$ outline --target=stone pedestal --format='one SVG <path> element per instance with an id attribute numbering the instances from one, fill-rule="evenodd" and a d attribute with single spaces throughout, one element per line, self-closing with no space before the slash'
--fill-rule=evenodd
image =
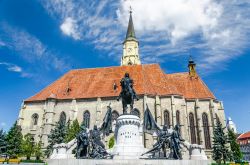
<path id="1" fill-rule="evenodd" d="M 66 143 L 57 144 L 53 146 L 53 152 L 50 156 L 50 159 L 70 159 L 74 158 L 74 154 L 72 154 L 72 151 L 75 147 L 76 149 L 76 141 L 77 143 L 76 139 L 74 139 L 69 142 L 65 144 Z"/>
<path id="2" fill-rule="evenodd" d="M 191 160 L 207 160 L 207 157 L 204 151 L 204 150 L 197 148 L 193 148 L 192 151 L 191 156 Z"/>
<path id="3" fill-rule="evenodd" d="M 117 118 L 116 124 L 115 135 L 115 145 L 113 149 L 114 159 L 139 159 L 141 155 L 145 150 L 143 146 L 142 139 L 140 136 L 139 127 L 140 129 L 140 118 L 134 115 L 122 115 Z"/>

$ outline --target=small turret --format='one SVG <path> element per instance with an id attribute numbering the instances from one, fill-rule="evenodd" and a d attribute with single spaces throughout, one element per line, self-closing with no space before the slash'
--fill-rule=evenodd
<path id="1" fill-rule="evenodd" d="M 226 126 L 228 130 L 232 130 L 236 135 L 237 132 L 236 125 L 235 124 L 232 120 L 231 117 L 228 117 L 227 122 L 227 126 Z"/>
<path id="2" fill-rule="evenodd" d="M 197 76 L 196 69 L 196 64 L 193 60 L 191 56 L 190 56 L 188 65 L 189 71 L 189 75 L 192 77 L 196 77 Z"/>

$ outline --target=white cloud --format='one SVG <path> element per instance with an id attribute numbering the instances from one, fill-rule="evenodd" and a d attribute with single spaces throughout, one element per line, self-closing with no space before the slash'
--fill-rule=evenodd
<path id="1" fill-rule="evenodd" d="M 11 66 L 13 67 L 9 67 L 8 70 L 10 71 L 17 72 L 21 72 L 22 70 L 22 68 L 18 66 Z"/>
<path id="2" fill-rule="evenodd" d="M 70 17 L 67 17 L 61 25 L 60 28 L 62 32 L 66 35 L 70 36 L 77 40 L 80 39 L 80 35 L 77 30 L 78 29 L 76 21 Z"/>
<path id="3" fill-rule="evenodd" d="M 22 72 L 22 68 L 21 67 L 11 63 L 1 62 L 0 61 L 0 65 L 1 65 L 5 66 L 8 71 L 15 72 Z"/>
<path id="4" fill-rule="evenodd" d="M 25 78 L 29 78 L 33 76 L 31 73 L 28 73 L 23 70 L 23 68 L 15 64 L 11 63 L 4 62 L 0 62 L 0 67 L 1 65 L 5 67 L 8 71 L 13 72 L 19 73 L 21 77 Z"/>
<path id="5" fill-rule="evenodd" d="M 41 69 L 44 70 L 44 69 L 49 70 L 54 69 L 60 71 L 64 71 L 70 68 L 70 66 L 69 61 L 67 61 L 60 57 L 61 58 L 58 57 L 57 53 L 51 50 L 39 40 L 39 39 L 23 30 L 12 27 L 5 23 L 2 23 L 1 26 L 0 30 L 4 31 L 5 37 L 1 37 L 5 40 L 3 41 L 9 43 L 5 46 L 8 48 L 15 51 L 18 55 L 28 63 L 32 65 L 36 65 L 32 68 L 33 71 L 37 69 L 38 72 L 40 68 Z M 13 66 L 8 68 L 11 71 L 22 72 L 21 68 L 20 68 Z M 23 75 L 25 77 L 30 74 L 27 73 Z"/>
<path id="6" fill-rule="evenodd" d="M 204 29 L 210 29 L 216 26 L 219 18 L 222 12 L 222 6 L 210 0 L 196 1 L 198 0 L 179 0 L 175 1 L 169 0 L 138 0 L 140 1 L 132 0 L 129 1 L 122 1 L 120 8 L 117 12 L 119 17 L 120 22 L 125 22 L 122 20 L 127 20 L 128 14 L 128 9 L 130 5 L 133 7 L 133 14 L 135 22 L 135 26 L 137 30 L 143 33 L 147 33 L 148 31 L 159 32 L 166 31 L 165 39 L 170 39 L 173 43 L 186 37 L 190 36 L 195 33 L 199 32 Z"/>
<path id="7" fill-rule="evenodd" d="M 224 0 L 220 1 L 214 0 L 204 0 L 200 1 L 194 0 L 134 0 L 106 0 L 100 1 L 49 0 L 41 2 L 50 15 L 62 22 L 66 23 L 64 31 L 70 36 L 74 38 L 73 34 L 81 34 L 79 40 L 90 41 L 96 48 L 104 51 L 118 61 L 120 57 L 116 54 L 121 54 L 122 50 L 121 42 L 124 40 L 128 19 L 129 6 L 131 5 L 133 9 L 133 17 L 137 36 L 141 44 L 141 57 L 144 62 L 162 62 L 163 57 L 173 56 L 173 58 L 189 54 L 194 51 L 200 67 L 203 71 L 208 72 L 216 66 L 216 71 L 226 68 L 226 64 L 231 60 L 241 55 L 249 44 L 250 20 L 250 2 L 246 0 L 239 1 L 235 0 Z"/>

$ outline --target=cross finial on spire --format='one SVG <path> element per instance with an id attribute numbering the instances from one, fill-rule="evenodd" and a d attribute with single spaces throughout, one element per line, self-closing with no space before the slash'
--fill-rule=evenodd
<path id="1" fill-rule="evenodd" d="M 126 40 L 129 38 L 132 39 L 130 38 L 136 39 L 135 34 L 133 22 L 132 15 L 132 8 L 130 5 L 130 12 L 129 10 L 130 15 L 129 18 L 129 22 L 127 31 Z"/>
<path id="2" fill-rule="evenodd" d="M 129 9 L 130 8 L 129 12 L 131 16 L 132 12 L 132 7 L 130 5 Z"/>

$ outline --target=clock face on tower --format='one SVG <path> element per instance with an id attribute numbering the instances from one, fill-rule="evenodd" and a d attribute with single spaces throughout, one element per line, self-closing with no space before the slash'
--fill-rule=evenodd
<path id="1" fill-rule="evenodd" d="M 127 51 L 128 53 L 130 55 L 134 53 L 134 49 L 130 47 L 130 49 L 129 47 Z"/>

